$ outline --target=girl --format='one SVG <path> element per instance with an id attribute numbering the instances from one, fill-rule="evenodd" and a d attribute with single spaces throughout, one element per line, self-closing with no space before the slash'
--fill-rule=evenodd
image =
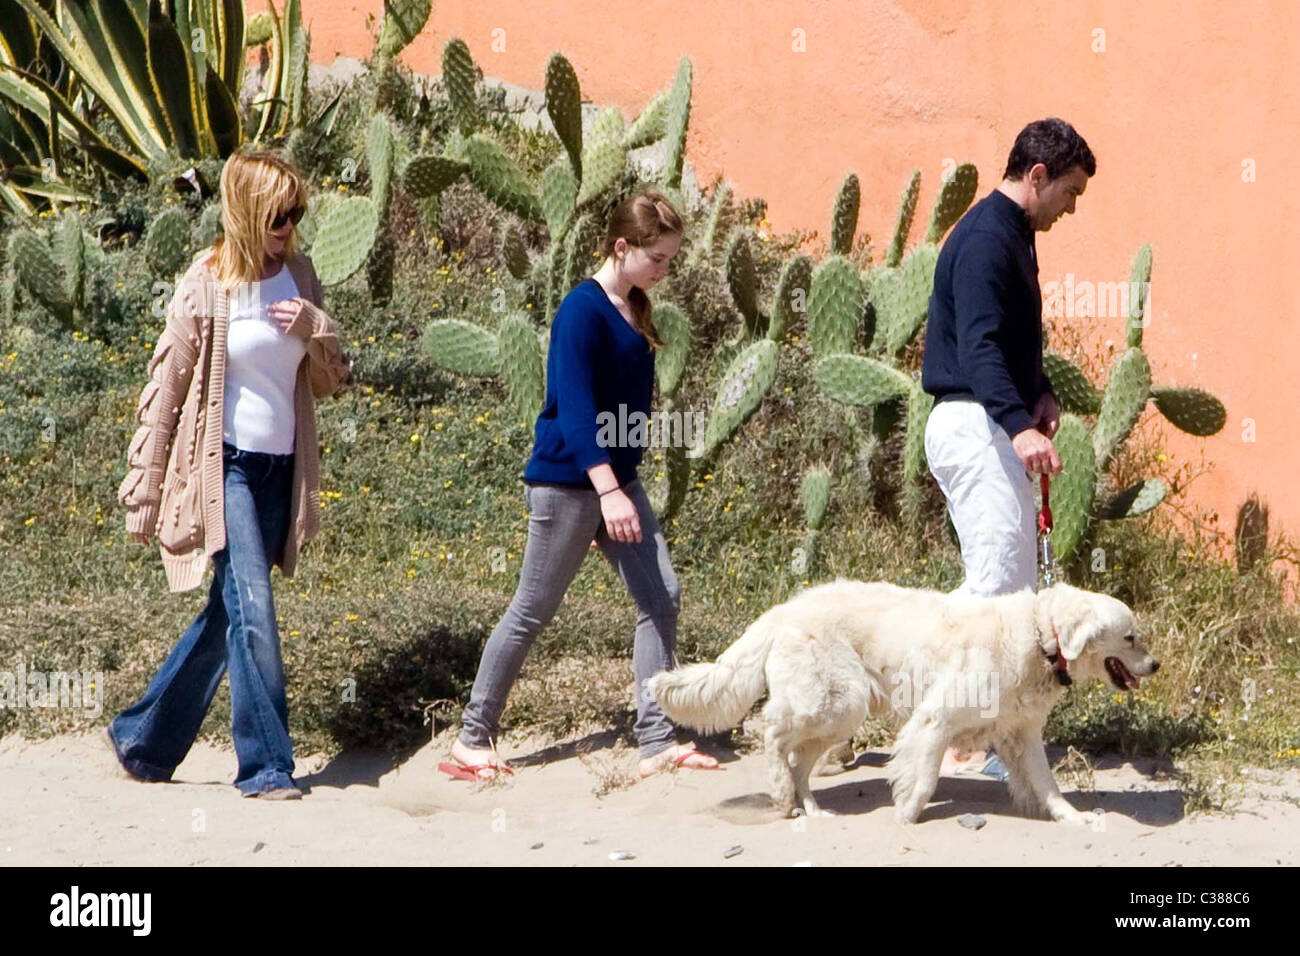
<path id="1" fill-rule="evenodd" d="M 245 797 L 297 798 L 279 639 L 270 578 L 272 563 L 291 578 L 301 549 L 318 528 L 318 451 L 313 400 L 334 394 L 351 377 L 330 318 L 321 310 L 322 290 L 310 260 L 296 249 L 295 228 L 306 208 L 306 187 L 300 171 L 276 153 L 241 150 L 227 158 L 220 181 L 224 235 L 193 262 L 174 293 L 149 369 L 152 378 L 142 393 L 119 501 L 127 511 L 126 528 L 144 545 L 156 531 L 171 591 L 199 586 L 209 562 L 214 573 L 206 604 L 157 672 L 142 698 L 110 722 L 106 739 L 127 774 L 144 781 L 168 781 L 194 741 L 223 673 L 229 668 L 233 738 L 239 766 L 235 784 Z"/>
<path id="2" fill-rule="evenodd" d="M 634 731 L 639 744 L 642 777 L 674 765 L 715 770 L 718 762 L 687 744 L 675 745 L 675 727 L 643 688 L 643 680 L 672 666 L 680 592 L 663 537 L 637 472 L 643 448 L 598 442 L 597 416 L 605 412 L 625 421 L 638 411 L 648 415 L 654 376 L 654 349 L 662 344 L 651 321 L 647 291 L 663 278 L 681 243 L 684 222 L 666 198 L 654 190 L 627 199 L 614 210 L 602 248 L 604 265 L 566 294 L 553 322 L 548 353 L 546 401 L 535 425 L 535 445 L 524 474 L 529 530 L 518 587 L 509 608 L 486 643 L 460 733 L 451 750 L 453 762 L 439 765 L 443 771 L 465 780 L 511 771 L 494 749 L 500 715 L 531 644 L 550 621 L 591 545 L 598 546 L 627 586 L 640 609 L 633 648 L 638 711 Z"/>

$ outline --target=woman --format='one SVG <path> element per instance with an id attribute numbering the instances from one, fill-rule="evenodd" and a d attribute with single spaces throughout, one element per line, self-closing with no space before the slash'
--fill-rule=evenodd
<path id="1" fill-rule="evenodd" d="M 136 415 L 139 425 L 128 454 L 129 471 L 118 493 L 129 532 L 144 545 L 157 533 L 170 590 L 183 591 L 199 586 L 209 562 L 214 573 L 206 604 L 157 672 L 142 698 L 110 722 L 107 740 L 127 774 L 144 781 L 168 780 L 191 747 L 224 672 L 229 668 L 233 736 L 239 766 L 235 784 L 245 797 L 298 799 L 278 633 L 269 575 L 273 563 L 291 578 L 300 552 L 318 528 L 318 466 L 314 400 L 334 394 L 350 377 L 331 320 L 321 308 L 322 290 L 309 258 L 297 251 L 294 229 L 305 211 L 307 196 L 302 173 L 276 153 L 241 149 L 227 159 L 220 180 L 224 235 L 192 263 L 173 296 Z"/>
<path id="2" fill-rule="evenodd" d="M 459 736 L 441 770 L 461 779 L 487 778 L 510 770 L 494 749 L 500 715 L 532 642 L 550 621 L 594 540 L 628 587 L 640 610 L 633 649 L 638 712 L 634 730 L 639 746 L 642 777 L 673 766 L 716 770 L 718 761 L 687 744 L 675 744 L 675 727 L 643 688 L 643 680 L 672 666 L 680 592 L 665 542 L 637 472 L 643 449 L 638 445 L 607 445 L 598 440 L 597 417 L 604 412 L 626 421 L 636 412 L 649 414 L 654 375 L 654 349 L 662 344 L 651 320 L 647 291 L 663 278 L 682 241 L 682 217 L 661 194 L 650 191 L 625 200 L 614 210 L 601 251 L 606 258 L 598 271 L 568 292 L 552 324 L 547 363 L 547 389 L 544 407 L 536 422 L 534 451 L 524 473 L 529 529 L 518 588 L 507 611 L 486 643 Z"/>

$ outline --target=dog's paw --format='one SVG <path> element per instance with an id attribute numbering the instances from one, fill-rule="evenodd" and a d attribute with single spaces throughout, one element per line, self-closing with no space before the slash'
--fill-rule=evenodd
<path id="1" fill-rule="evenodd" d="M 1051 816 L 1054 821 L 1080 826 L 1087 826 L 1092 824 L 1094 815 L 1090 812 L 1083 813 L 1067 805 L 1062 807 L 1054 807 L 1051 811 Z"/>
<path id="2" fill-rule="evenodd" d="M 896 807 L 894 813 L 895 820 L 899 825 L 906 826 L 911 826 L 916 824 L 919 817 L 919 811 L 914 811 Z"/>

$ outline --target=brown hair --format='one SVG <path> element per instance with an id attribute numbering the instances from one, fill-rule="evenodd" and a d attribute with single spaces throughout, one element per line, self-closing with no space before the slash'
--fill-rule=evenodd
<path id="1" fill-rule="evenodd" d="M 623 238 L 630 246 L 641 247 L 653 246 L 663 235 L 681 235 L 684 230 L 683 219 L 667 197 L 655 189 L 647 189 L 620 202 L 611 213 L 607 232 L 599 248 L 600 254 L 607 258 L 613 256 L 616 239 Z M 633 325 L 649 342 L 653 350 L 663 345 L 651 318 L 651 304 L 645 291 L 633 285 L 627 297 L 633 313 Z"/>
<path id="2" fill-rule="evenodd" d="M 266 252 L 266 239 L 276 215 L 296 205 L 305 208 L 308 198 L 304 175 L 292 161 L 273 151 L 241 148 L 230 155 L 224 164 L 220 181 L 223 233 L 213 245 L 213 267 L 219 281 L 227 287 L 260 279 Z M 282 256 L 286 257 L 297 250 L 297 231 L 293 229 L 284 245 Z"/>

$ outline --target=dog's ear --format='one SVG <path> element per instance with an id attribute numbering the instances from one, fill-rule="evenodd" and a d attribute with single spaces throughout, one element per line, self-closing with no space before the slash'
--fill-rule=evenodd
<path id="1" fill-rule="evenodd" d="M 1058 623 L 1058 635 L 1061 652 L 1067 661 L 1075 661 L 1083 652 L 1089 643 L 1100 635 L 1102 626 L 1092 617 L 1074 617 Z"/>

